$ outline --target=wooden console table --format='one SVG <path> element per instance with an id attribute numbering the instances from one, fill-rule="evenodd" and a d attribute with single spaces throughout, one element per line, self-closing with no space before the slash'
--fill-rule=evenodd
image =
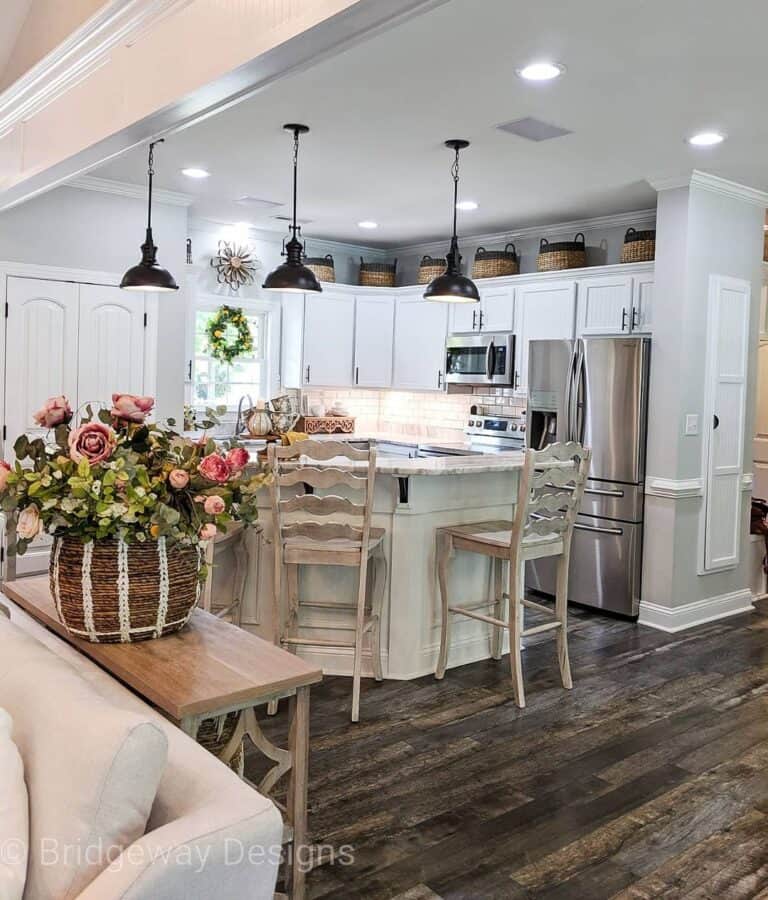
<path id="1" fill-rule="evenodd" d="M 220 755 L 226 764 L 239 752 L 244 736 L 248 735 L 259 750 L 275 763 L 257 788 L 267 795 L 283 775 L 288 775 L 285 840 L 294 842 L 286 877 L 290 897 L 301 900 L 306 896 L 307 844 L 307 799 L 309 743 L 309 686 L 322 680 L 322 671 L 295 655 L 196 608 L 188 626 L 173 635 L 134 644 L 95 644 L 71 636 L 57 617 L 46 574 L 3 583 L 2 592 L 43 625 L 50 629 L 175 722 L 188 734 L 196 739 L 201 722 L 240 713 L 233 736 Z M 289 696 L 289 749 L 278 748 L 262 734 L 253 708 Z"/>

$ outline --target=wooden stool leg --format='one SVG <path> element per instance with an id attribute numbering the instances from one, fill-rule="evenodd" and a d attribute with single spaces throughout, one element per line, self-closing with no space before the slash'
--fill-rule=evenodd
<path id="1" fill-rule="evenodd" d="M 205 541 L 204 556 L 204 562 L 207 569 L 206 579 L 200 595 L 199 606 L 205 611 L 210 613 L 212 608 L 213 567 L 214 559 L 214 540 Z"/>
<path id="2" fill-rule="evenodd" d="M 440 648 L 435 673 L 436 679 L 443 679 L 447 665 L 448 649 L 450 635 L 450 618 L 447 579 L 449 561 L 452 554 L 452 538 L 450 534 L 438 533 L 437 544 L 437 570 L 441 601 L 441 625 Z"/>
<path id="3" fill-rule="evenodd" d="M 573 685 L 569 660 L 567 622 L 567 604 L 569 561 L 568 554 L 563 554 L 558 562 L 556 588 L 556 596 L 555 609 L 556 619 L 561 623 L 561 627 L 557 630 L 557 646 L 558 660 L 562 683 L 565 689 L 572 689 Z"/>
<path id="4" fill-rule="evenodd" d="M 250 556 L 247 544 L 247 530 L 243 529 L 237 541 L 234 551 L 236 565 L 234 583 L 234 593 L 232 611 L 232 623 L 241 628 L 242 620 L 242 606 L 250 565 Z"/>
<path id="5" fill-rule="evenodd" d="M 287 603 L 287 614 L 286 637 L 296 637 L 298 633 L 299 603 L 299 568 L 298 564 L 287 564 L 286 569 Z M 291 652 L 296 653 L 296 644 L 289 644 L 288 648 Z"/>
<path id="6" fill-rule="evenodd" d="M 525 708 L 525 698 L 522 668 L 522 650 L 523 610 L 522 597 L 524 588 L 523 583 L 523 577 L 524 568 L 513 562 L 510 566 L 510 593 L 509 611 L 510 661 L 514 698 L 516 705 L 520 708 Z"/>
<path id="7" fill-rule="evenodd" d="M 368 558 L 361 559 L 357 603 L 355 635 L 353 669 L 353 690 L 351 722 L 359 722 L 360 689 L 362 657 L 363 634 L 366 600 L 367 580 Z"/>
<path id="8" fill-rule="evenodd" d="M 278 534 L 272 537 L 273 549 L 273 575 L 272 640 L 277 646 L 281 646 L 281 640 L 283 636 L 282 603 L 282 592 L 283 570 L 280 535 Z M 273 716 L 277 713 L 279 701 L 273 700 L 268 703 L 267 714 Z"/>
<path id="9" fill-rule="evenodd" d="M 504 605 L 503 569 L 504 561 L 500 558 L 494 558 L 492 562 L 494 573 L 494 608 L 493 617 L 500 620 L 503 619 Z M 500 660 L 502 656 L 503 638 L 503 628 L 491 625 L 491 655 L 493 659 Z"/>
<path id="10" fill-rule="evenodd" d="M 372 613 L 375 623 L 371 631 L 371 656 L 375 681 L 383 681 L 383 672 L 381 654 L 381 625 L 382 611 L 386 580 L 386 561 L 382 543 L 377 549 L 374 560 L 375 568 L 374 591 L 372 602 Z"/>

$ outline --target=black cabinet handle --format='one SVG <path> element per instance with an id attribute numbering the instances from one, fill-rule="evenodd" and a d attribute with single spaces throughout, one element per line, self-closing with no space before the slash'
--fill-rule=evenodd
<path id="1" fill-rule="evenodd" d="M 438 381 L 437 383 L 438 389 L 442 387 L 443 372 L 440 369 L 438 372 Z"/>
<path id="2" fill-rule="evenodd" d="M 190 381 L 192 380 L 192 376 L 193 362 L 191 358 L 188 363 L 188 380 Z"/>
<path id="3" fill-rule="evenodd" d="M 306 382 L 310 384 L 310 367 L 311 366 L 307 365 L 306 370 Z"/>
<path id="4" fill-rule="evenodd" d="M 359 365 L 355 370 L 355 385 L 359 384 Z"/>
<path id="5" fill-rule="evenodd" d="M 633 331 L 638 328 L 640 324 L 639 317 L 639 313 L 636 307 L 632 307 L 632 317 L 631 326 Z"/>
<path id="6" fill-rule="evenodd" d="M 475 330 L 476 326 L 477 310 L 473 310 L 473 320 L 472 329 Z"/>
<path id="7" fill-rule="evenodd" d="M 713 430 L 715 430 L 719 427 L 720 421 L 718 416 L 714 414 L 713 419 Z"/>
<path id="8" fill-rule="evenodd" d="M 626 330 L 627 320 L 627 312 L 626 308 L 622 308 L 622 319 L 621 330 L 624 331 Z"/>

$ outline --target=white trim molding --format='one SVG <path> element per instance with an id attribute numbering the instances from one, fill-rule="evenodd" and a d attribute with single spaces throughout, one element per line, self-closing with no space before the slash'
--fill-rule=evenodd
<path id="1" fill-rule="evenodd" d="M 686 174 L 662 178 L 648 178 L 647 181 L 657 192 L 685 187 L 696 187 L 733 199 L 744 201 L 764 208 L 768 207 L 768 193 L 698 170 L 694 169 Z"/>
<path id="2" fill-rule="evenodd" d="M 754 481 L 754 477 L 753 473 L 743 473 L 741 481 L 741 486 L 743 491 L 751 491 L 753 486 Z"/>
<path id="3" fill-rule="evenodd" d="M 111 0 L 0 95 L 0 134 L 29 119 L 108 61 L 110 52 L 115 46 L 129 44 L 134 41 L 151 26 L 167 15 L 189 4 L 191 0 Z"/>
<path id="4" fill-rule="evenodd" d="M 675 500 L 699 497 L 703 496 L 704 486 L 702 478 L 695 478 L 676 480 L 659 477 L 648 476 L 645 485 L 645 495 Z"/>
<path id="5" fill-rule="evenodd" d="M 93 191 L 146 201 L 147 197 L 147 184 L 140 185 L 88 175 L 84 175 L 73 179 L 61 186 Z M 195 199 L 192 195 L 184 193 L 153 187 L 153 202 L 180 207 L 188 207 L 192 205 Z"/>
<path id="6" fill-rule="evenodd" d="M 753 611 L 753 595 L 749 589 L 741 590 L 695 601 L 675 607 L 664 606 L 647 601 L 640 601 L 638 623 L 664 632 L 673 633 L 689 629 L 702 624 L 731 616 Z"/>
<path id="7" fill-rule="evenodd" d="M 562 234 L 572 234 L 576 232 L 656 223 L 656 208 L 616 214 L 599 216 L 591 218 L 550 224 L 513 228 L 501 232 L 477 234 L 464 234 L 461 239 L 461 243 L 476 242 L 482 244 L 505 243 L 512 240 L 519 240 L 527 238 L 538 238 L 543 235 L 554 236 Z M 389 252 L 408 252 L 427 253 L 431 250 L 445 249 L 446 239 L 405 244 L 387 248 Z"/>

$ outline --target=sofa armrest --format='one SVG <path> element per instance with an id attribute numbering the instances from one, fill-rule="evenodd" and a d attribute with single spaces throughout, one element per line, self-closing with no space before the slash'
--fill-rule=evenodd
<path id="1" fill-rule="evenodd" d="M 259 799 L 261 808 L 237 809 L 227 803 L 228 798 L 221 798 L 223 804 L 197 811 L 148 833 L 125 850 L 79 895 L 78 900 L 215 900 L 272 900 L 281 856 L 282 818 L 274 805 L 264 806 L 263 798 L 254 792 L 254 797 Z"/>

